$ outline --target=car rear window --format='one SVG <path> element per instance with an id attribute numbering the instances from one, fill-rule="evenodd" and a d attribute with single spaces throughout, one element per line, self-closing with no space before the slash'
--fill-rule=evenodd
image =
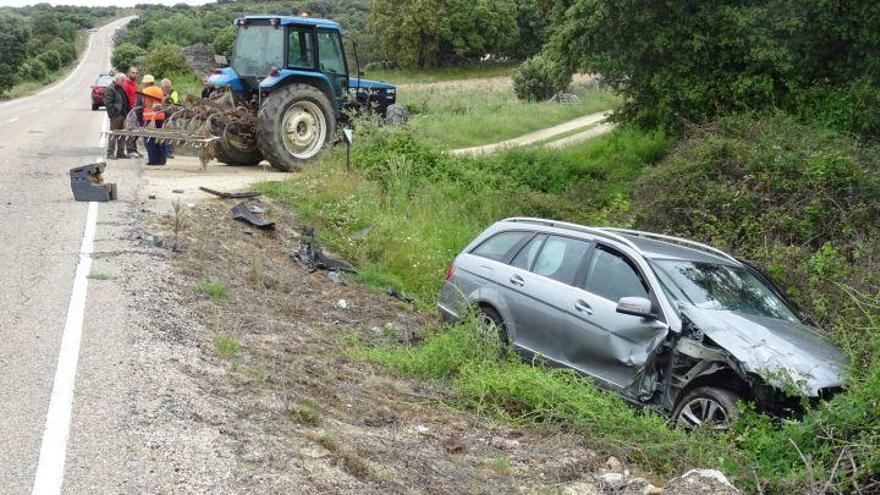
<path id="1" fill-rule="evenodd" d="M 528 236 L 533 234 L 529 232 L 515 231 L 517 232 L 502 232 L 495 235 L 485 241 L 472 251 L 471 254 L 502 262 L 506 260 L 513 249 Z"/>
<path id="2" fill-rule="evenodd" d="M 107 75 L 103 75 L 98 77 L 95 83 L 95 85 L 104 86 L 108 86 L 113 82 L 113 78 L 111 76 Z"/>

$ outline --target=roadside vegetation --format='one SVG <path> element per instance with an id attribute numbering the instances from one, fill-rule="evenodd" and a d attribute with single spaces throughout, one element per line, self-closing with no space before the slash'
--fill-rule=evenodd
<path id="1" fill-rule="evenodd" d="M 460 84 L 413 86 L 399 92 L 399 100 L 409 110 L 412 121 L 411 126 L 420 137 L 447 149 L 451 149 L 498 142 L 556 125 L 581 116 L 611 109 L 620 104 L 621 99 L 608 89 L 589 90 L 583 87 L 576 87 L 573 91 L 580 100 L 573 104 L 562 104 L 552 101 L 528 102 L 517 99 L 508 80 L 491 79 L 487 81 L 467 81 Z"/>
<path id="2" fill-rule="evenodd" d="M 95 7 L 53 6 L 44 3 L 22 8 L 0 7 L 0 24 L 4 26 L 0 34 L 0 96 L 13 98 L 23 96 L 60 78 L 76 61 L 86 45 L 87 35 L 86 30 L 111 19 L 117 15 L 117 7 Z"/>

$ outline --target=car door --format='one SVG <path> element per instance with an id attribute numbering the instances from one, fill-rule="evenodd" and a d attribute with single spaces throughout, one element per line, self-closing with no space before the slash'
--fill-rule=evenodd
<path id="1" fill-rule="evenodd" d="M 637 265 L 624 254 L 599 242 L 593 251 L 586 270 L 586 278 L 574 304 L 571 335 L 572 343 L 566 350 L 565 358 L 571 365 L 620 387 L 627 387 L 644 367 L 649 357 L 665 337 L 668 326 L 660 319 L 651 319 L 616 313 L 617 301 L 622 297 L 645 297 L 652 301 L 656 313 L 660 312 L 656 297 Z"/>
<path id="2" fill-rule="evenodd" d="M 569 344 L 567 340 L 569 312 L 574 304 L 578 290 L 575 285 L 584 266 L 584 262 L 591 247 L 590 241 L 558 235 L 539 235 L 529 241 L 511 261 L 506 282 L 505 298 L 515 324 L 515 332 L 511 337 L 513 345 L 529 355 L 540 355 L 549 359 L 552 364 L 567 364 L 564 360 L 565 349 Z"/>

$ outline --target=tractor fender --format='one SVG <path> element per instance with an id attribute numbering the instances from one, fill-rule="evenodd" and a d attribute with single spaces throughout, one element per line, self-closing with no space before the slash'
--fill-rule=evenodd
<path id="1" fill-rule="evenodd" d="M 243 92 L 245 89 L 241 80 L 235 70 L 229 67 L 225 67 L 220 69 L 209 77 L 207 83 L 214 88 L 221 88 L 230 87 L 235 92 Z"/>
<path id="2" fill-rule="evenodd" d="M 339 113 L 338 105 L 336 105 L 337 99 L 333 93 L 329 79 L 326 75 L 319 73 L 295 70 L 285 69 L 280 71 L 276 76 L 270 76 L 264 79 L 260 83 L 261 92 L 267 93 L 288 85 L 293 83 L 306 84 L 313 86 L 319 89 L 326 95 L 328 99 L 336 108 L 337 118 Z"/>

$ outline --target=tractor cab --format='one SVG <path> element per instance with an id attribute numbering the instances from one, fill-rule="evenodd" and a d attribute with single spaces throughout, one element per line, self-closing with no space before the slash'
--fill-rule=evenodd
<path id="1" fill-rule="evenodd" d="M 356 75 L 352 77 L 349 73 L 349 62 L 343 42 L 342 29 L 338 23 L 325 19 L 291 16 L 249 16 L 234 20 L 238 29 L 228 67 L 216 70 L 208 82 L 215 88 L 231 88 L 235 93 L 265 95 L 290 83 L 309 84 L 323 91 L 334 105 L 338 117 L 342 117 L 342 110 L 349 101 L 358 106 L 369 106 L 384 115 L 388 107 L 396 102 L 396 88 L 390 84 L 362 79 Z M 347 94 L 354 98 L 346 99 Z"/>

